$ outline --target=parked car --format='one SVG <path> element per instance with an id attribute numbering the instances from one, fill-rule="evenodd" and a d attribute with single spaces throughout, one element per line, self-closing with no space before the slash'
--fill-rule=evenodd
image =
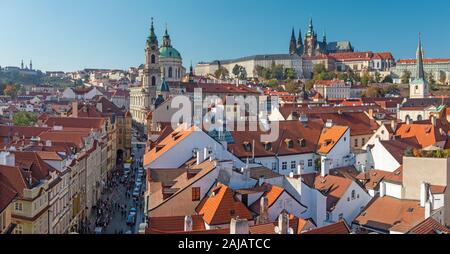
<path id="1" fill-rule="evenodd" d="M 135 225 L 136 221 L 136 217 L 135 213 L 133 216 L 133 214 L 129 214 L 127 218 L 127 222 L 126 220 L 127 225 L 131 226 Z"/>
<path id="2" fill-rule="evenodd" d="M 134 198 L 135 197 L 138 197 L 140 194 L 140 189 L 139 188 L 135 188 L 132 194 Z"/>

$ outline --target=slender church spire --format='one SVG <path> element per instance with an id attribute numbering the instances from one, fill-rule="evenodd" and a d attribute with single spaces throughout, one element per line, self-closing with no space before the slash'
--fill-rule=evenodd
<path id="1" fill-rule="evenodd" d="M 301 31 L 301 29 L 299 29 L 298 41 L 297 46 L 303 46 L 303 41 Z"/>
<path id="2" fill-rule="evenodd" d="M 150 36 L 148 38 L 147 43 L 150 44 L 156 44 L 158 43 L 156 35 L 154 29 L 153 18 L 152 16 L 151 21 Z"/>
<path id="3" fill-rule="evenodd" d="M 421 33 L 419 33 L 419 39 L 418 46 L 416 54 L 416 71 L 417 79 L 425 79 L 423 63 L 423 52 L 421 40 Z"/>
<path id="4" fill-rule="evenodd" d="M 313 36 L 315 35 L 313 25 L 312 17 L 310 17 L 308 28 L 307 36 Z"/>
<path id="5" fill-rule="evenodd" d="M 323 43 L 326 44 L 327 42 L 326 36 L 326 32 L 324 29 L 323 36 Z"/>
<path id="6" fill-rule="evenodd" d="M 292 28 L 291 38 L 290 43 L 289 49 L 289 53 L 292 55 L 296 54 L 297 47 L 295 35 L 294 28 Z"/>

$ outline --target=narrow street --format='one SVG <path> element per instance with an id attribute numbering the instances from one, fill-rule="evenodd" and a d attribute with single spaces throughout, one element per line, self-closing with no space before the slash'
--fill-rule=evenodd
<path id="1" fill-rule="evenodd" d="M 143 194 L 145 191 L 145 173 L 139 177 L 138 172 L 141 167 L 145 150 L 145 145 L 141 144 L 137 144 L 136 132 L 133 129 L 133 134 L 132 141 L 133 145 L 132 152 L 132 156 L 133 162 L 128 173 L 125 174 L 124 165 L 117 165 L 118 170 L 111 183 L 111 187 L 102 194 L 101 210 L 92 220 L 92 224 L 93 232 L 104 234 L 137 234 L 138 232 L 140 223 L 145 222 L 144 211 L 143 213 L 144 203 Z M 132 208 L 136 209 L 135 221 L 134 225 L 126 224 Z M 133 198 L 133 192 L 136 186 L 136 182 L 138 182 L 138 178 L 140 178 L 142 184 L 140 188 L 140 192 L 137 198 Z M 100 221 L 100 225 L 94 225 L 96 221 Z M 125 179 L 124 175 L 129 175 Z"/>

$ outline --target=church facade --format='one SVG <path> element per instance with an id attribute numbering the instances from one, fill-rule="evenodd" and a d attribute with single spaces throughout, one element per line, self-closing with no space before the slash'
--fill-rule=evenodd
<path id="1" fill-rule="evenodd" d="M 321 40 L 318 39 L 318 35 L 314 29 L 312 18 L 309 21 L 307 32 L 305 35 L 305 39 L 303 41 L 301 30 L 299 32 L 297 40 L 295 33 L 293 28 L 292 30 L 291 37 L 289 47 L 289 54 L 302 56 L 309 57 L 319 56 L 319 55 L 335 53 L 354 52 L 354 49 L 349 41 L 339 41 L 327 43 L 326 33 L 324 32 Z"/>
<path id="2" fill-rule="evenodd" d="M 138 127 L 144 128 L 149 115 L 153 111 L 167 99 L 169 95 L 169 89 L 168 80 L 174 82 L 179 82 L 186 71 L 182 65 L 182 59 L 180 54 L 176 49 L 172 47 L 170 37 L 166 29 L 161 47 L 159 45 L 152 19 L 149 37 L 146 42 L 145 51 L 145 61 L 140 79 L 140 84 L 130 88 L 130 112 L 133 118 L 134 124 Z"/>

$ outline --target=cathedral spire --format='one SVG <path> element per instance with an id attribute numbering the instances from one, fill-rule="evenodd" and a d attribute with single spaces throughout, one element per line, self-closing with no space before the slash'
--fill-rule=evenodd
<path id="1" fill-rule="evenodd" d="M 299 46 L 302 46 L 303 44 L 302 36 L 301 31 L 301 29 L 299 29 L 298 41 L 297 45 Z"/>
<path id="2" fill-rule="evenodd" d="M 421 40 L 421 33 L 419 33 L 419 39 L 418 46 L 416 54 L 416 67 L 417 79 L 425 79 L 423 64 L 423 52 Z"/>
<path id="3" fill-rule="evenodd" d="M 296 54 L 297 45 L 295 35 L 294 28 L 292 28 L 291 38 L 290 41 L 289 50 L 289 54 L 293 55 Z"/>
<path id="4" fill-rule="evenodd" d="M 307 36 L 313 36 L 315 35 L 313 25 L 312 17 L 310 17 L 308 28 Z"/>
<path id="5" fill-rule="evenodd" d="M 324 29 L 323 36 L 323 43 L 326 44 L 327 42 L 326 36 L 326 32 Z"/>

